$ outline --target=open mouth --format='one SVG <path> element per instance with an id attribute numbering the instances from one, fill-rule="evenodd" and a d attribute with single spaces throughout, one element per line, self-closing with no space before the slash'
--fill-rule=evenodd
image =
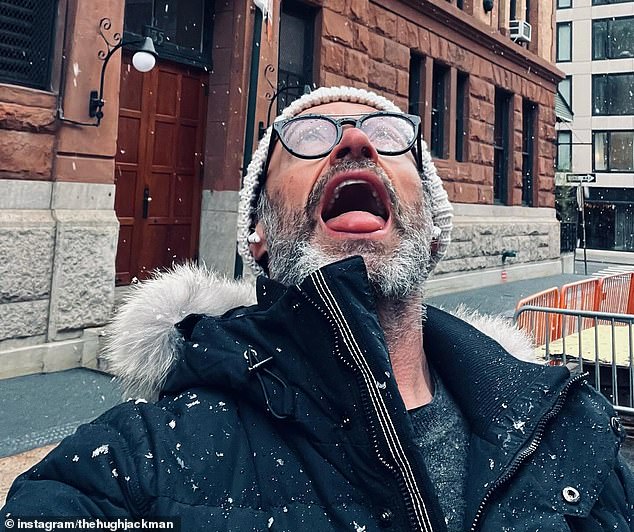
<path id="1" fill-rule="evenodd" d="M 356 233 L 371 233 L 383 229 L 387 226 L 390 216 L 388 196 L 383 184 L 377 178 L 369 179 L 364 176 L 344 176 L 335 180 L 326 188 L 321 217 L 327 228 L 335 232 Z"/>

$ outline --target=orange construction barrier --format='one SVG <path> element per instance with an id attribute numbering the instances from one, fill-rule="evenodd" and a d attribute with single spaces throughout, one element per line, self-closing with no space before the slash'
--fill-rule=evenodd
<path id="1" fill-rule="evenodd" d="M 560 308 L 572 310 L 585 310 L 590 311 L 597 310 L 599 301 L 598 293 L 599 279 L 586 279 L 584 280 L 564 285 L 561 290 Z M 562 316 L 560 334 L 567 335 L 577 332 L 578 326 L 578 319 L 574 316 Z M 584 330 L 595 325 L 594 320 L 587 318 L 581 319 L 581 329 Z"/>
<path id="2" fill-rule="evenodd" d="M 558 308 L 571 310 L 596 311 L 618 314 L 634 314 L 634 271 L 599 278 L 587 279 L 565 285 L 560 288 L 552 288 L 525 298 L 518 302 L 516 310 L 528 305 L 550 308 Z M 518 316 L 517 326 L 532 337 L 535 345 L 545 345 L 547 340 L 552 341 L 578 332 L 580 323 L 581 330 L 589 329 L 599 324 L 612 323 L 601 320 L 556 314 L 550 314 L 544 311 L 527 311 Z M 615 322 L 615 325 L 622 325 L 626 322 Z"/>
<path id="3" fill-rule="evenodd" d="M 630 312 L 632 304 L 632 276 L 634 272 L 627 272 L 604 277 L 599 280 L 598 291 L 598 306 L 597 310 L 605 312 L 625 314 Z"/>
<path id="4" fill-rule="evenodd" d="M 560 334 L 559 324 L 560 320 L 560 316 L 543 312 L 538 312 L 528 311 L 521 314 L 517 323 L 518 328 L 528 333 L 533 339 L 534 345 L 542 345 L 549 341 L 559 338 Z M 560 308 L 560 291 L 556 286 L 523 299 L 518 302 L 516 307 L 516 311 L 522 307 L 530 305 L 535 306 L 553 308 Z"/>

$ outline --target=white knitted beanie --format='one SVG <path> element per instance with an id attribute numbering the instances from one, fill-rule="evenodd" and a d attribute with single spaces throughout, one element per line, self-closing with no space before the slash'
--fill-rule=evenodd
<path id="1" fill-rule="evenodd" d="M 269 127 L 260 142 L 247 169 L 243 182 L 239 200 L 237 230 L 237 247 L 242 259 L 253 271 L 255 275 L 261 275 L 265 273 L 250 252 L 248 238 L 253 231 L 255 210 L 260 189 L 258 180 L 267 159 L 272 127 Z M 438 175 L 427 148 L 426 143 L 422 140 L 422 165 L 421 178 L 426 184 L 426 189 L 429 193 L 434 227 L 434 242 L 428 272 L 432 270 L 439 260 L 443 257 L 450 242 L 452 225 L 453 211 L 446 192 Z M 322 87 L 300 97 L 283 110 L 277 120 L 293 117 L 305 110 L 326 103 L 342 101 L 366 105 L 382 111 L 403 112 L 395 104 L 384 97 L 367 90 L 341 86 L 342 87 Z"/>

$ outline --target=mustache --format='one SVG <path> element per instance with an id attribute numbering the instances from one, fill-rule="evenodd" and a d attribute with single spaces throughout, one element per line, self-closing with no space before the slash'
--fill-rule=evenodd
<path id="1" fill-rule="evenodd" d="M 367 170 L 373 173 L 382 183 L 388 194 L 392 210 L 396 215 L 396 228 L 401 229 L 399 222 L 401 211 L 401 204 L 395 189 L 391 181 L 384 170 L 373 161 L 365 160 L 344 160 L 330 167 L 328 171 L 319 178 L 314 184 L 304 208 L 304 214 L 307 219 L 311 220 L 313 227 L 316 223 L 316 211 L 326 188 L 331 179 L 337 175 L 344 172 L 356 170 Z"/>

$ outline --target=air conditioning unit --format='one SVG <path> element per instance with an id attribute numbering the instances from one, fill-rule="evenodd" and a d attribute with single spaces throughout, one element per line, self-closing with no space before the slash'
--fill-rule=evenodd
<path id="1" fill-rule="evenodd" d="M 510 20 L 509 30 L 510 38 L 516 42 L 522 42 L 531 43 L 531 34 L 532 30 L 531 26 L 527 21 L 523 20 Z"/>

